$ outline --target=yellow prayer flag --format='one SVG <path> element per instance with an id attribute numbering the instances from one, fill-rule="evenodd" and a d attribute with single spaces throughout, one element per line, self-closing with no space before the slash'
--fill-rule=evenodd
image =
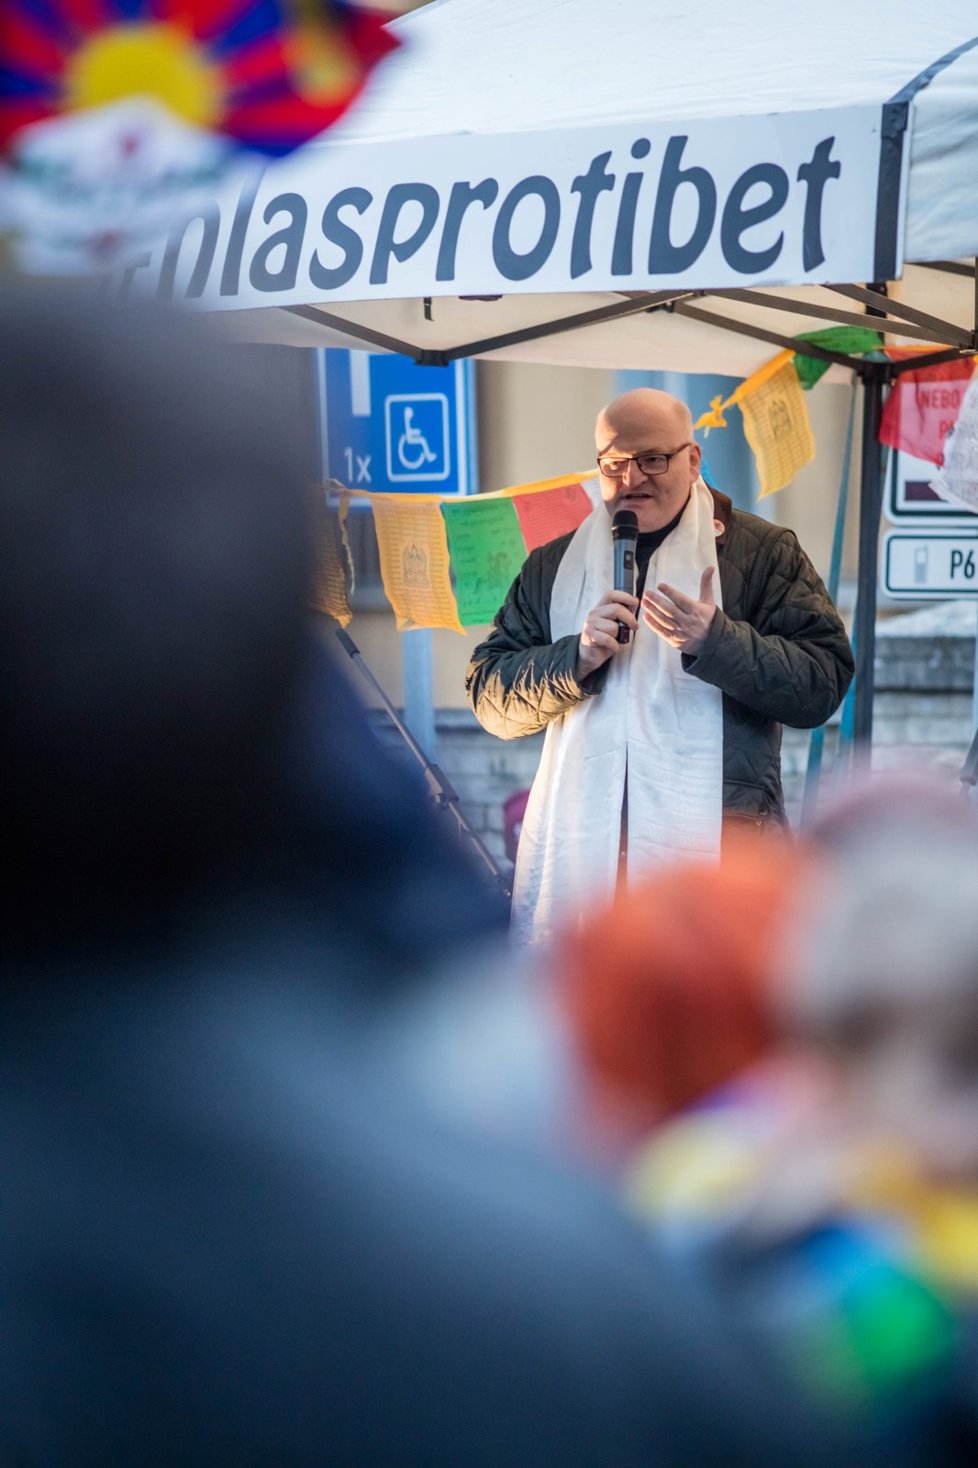
<path id="1" fill-rule="evenodd" d="M 346 534 L 345 521 L 348 508 L 348 496 L 343 496 L 338 509 L 328 505 L 324 492 L 317 507 L 314 526 L 315 548 L 311 602 L 315 609 L 334 618 L 345 628 L 353 618 L 348 596 L 348 586 L 352 588 L 353 576 L 352 559 Z"/>
<path id="2" fill-rule="evenodd" d="M 398 631 L 427 627 L 443 627 L 462 632 L 456 601 L 450 584 L 448 543 L 439 498 L 403 495 L 372 496 L 384 591 L 394 610 Z"/>
<path id="3" fill-rule="evenodd" d="M 710 406 L 708 410 L 701 414 L 694 424 L 694 430 L 705 429 L 707 437 L 711 429 L 726 427 L 727 421 L 723 415 L 723 410 L 732 399 L 723 400 L 722 395 L 717 395 L 710 400 Z"/>
<path id="4" fill-rule="evenodd" d="M 760 499 L 788 485 L 799 469 L 815 457 L 815 445 L 803 393 L 790 352 L 784 352 L 740 386 L 734 396 L 743 413 L 745 433 L 755 457 L 760 483 Z"/>

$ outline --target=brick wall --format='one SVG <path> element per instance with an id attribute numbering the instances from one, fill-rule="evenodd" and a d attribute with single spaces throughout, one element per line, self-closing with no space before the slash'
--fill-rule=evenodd
<path id="1" fill-rule="evenodd" d="M 941 603 L 922 611 L 893 618 L 881 624 L 876 642 L 873 768 L 884 768 L 910 763 L 957 775 L 973 738 L 973 689 L 975 674 L 975 606 L 974 602 Z"/>

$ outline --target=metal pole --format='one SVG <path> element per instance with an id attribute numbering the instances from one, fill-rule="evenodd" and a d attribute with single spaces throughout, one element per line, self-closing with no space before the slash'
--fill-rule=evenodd
<path id="1" fill-rule="evenodd" d="M 859 516 L 859 540 L 857 596 L 854 624 L 855 655 L 854 738 L 857 744 L 869 746 L 872 738 L 879 532 L 883 500 L 882 449 L 878 436 L 882 408 L 885 367 L 881 364 L 866 364 L 868 369 L 863 376 L 862 447 Z"/>
<path id="2" fill-rule="evenodd" d="M 437 746 L 431 629 L 419 628 L 403 632 L 401 641 L 404 690 L 404 713 L 405 721 L 420 744 L 429 751 L 432 760 L 437 760 Z"/>
<path id="3" fill-rule="evenodd" d="M 450 811 L 456 820 L 461 834 L 465 836 L 507 897 L 511 896 L 511 891 L 497 863 L 461 810 L 458 794 L 438 765 L 431 762 L 366 663 L 359 648 L 342 628 L 335 628 L 335 636 L 382 702 L 390 719 L 408 748 L 421 765 L 431 794 L 437 805 Z"/>

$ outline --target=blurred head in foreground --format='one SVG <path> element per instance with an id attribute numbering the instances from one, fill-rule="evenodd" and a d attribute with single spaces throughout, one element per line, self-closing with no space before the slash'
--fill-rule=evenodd
<path id="1" fill-rule="evenodd" d="M 827 810 L 811 834 L 820 860 L 802 897 L 785 963 L 784 1007 L 791 1030 L 831 1061 L 842 1084 L 854 1125 L 869 1127 L 908 1150 L 925 1172 L 978 1186 L 978 825 L 973 808 L 941 785 L 877 776 L 872 783 L 852 789 Z"/>
<path id="2" fill-rule="evenodd" d="M 596 1111 L 612 1129 L 634 1134 L 648 1129 L 698 1100 L 765 1055 L 773 1040 L 770 993 L 771 965 L 791 879 L 798 861 L 789 849 L 743 840 L 732 847 L 721 863 L 694 860 L 650 875 L 565 939 L 558 955 L 558 982 Z"/>
<path id="3" fill-rule="evenodd" d="M 374 962 L 372 983 L 379 989 L 396 985 L 411 963 L 422 970 L 436 951 L 495 931 L 505 919 L 432 811 L 420 778 L 406 778 L 375 739 L 349 686 L 311 634 L 312 462 L 302 376 L 266 348 L 221 345 L 200 319 L 141 306 L 113 306 L 64 289 L 0 291 L 0 431 L 4 443 L 0 520 L 6 559 L 0 590 L 0 760 L 8 789 L 3 834 L 8 925 L 21 950 L 146 934 L 208 888 L 249 880 L 302 909 L 306 921 L 338 927 Z"/>
<path id="4" fill-rule="evenodd" d="M 63 290 L 21 288 L 0 292 L 0 433 L 4 446 L 0 519 L 6 564 L 0 587 L 0 760 L 8 788 L 3 831 L 11 922 L 29 930 L 42 907 L 49 923 L 67 908 L 113 916 L 188 889 L 260 819 L 268 757 L 282 724 L 299 656 L 308 567 L 307 502 L 294 438 L 263 396 L 248 350 L 221 348 L 195 322 L 140 307 L 114 308 Z"/>

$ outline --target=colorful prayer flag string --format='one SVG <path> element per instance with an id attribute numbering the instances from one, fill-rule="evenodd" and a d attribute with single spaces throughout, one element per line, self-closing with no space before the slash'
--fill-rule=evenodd
<path id="1" fill-rule="evenodd" d="M 589 515 L 594 503 L 584 486 L 591 474 L 565 476 L 470 497 L 342 491 L 343 500 L 354 496 L 371 503 L 375 518 L 384 591 L 395 613 L 399 631 L 420 627 L 442 627 L 457 631 L 490 622 L 529 552 L 557 536 L 573 531 Z M 341 610 L 349 603 L 338 592 L 338 583 L 345 588 L 347 574 L 335 535 L 322 537 L 319 553 L 330 561 L 320 572 L 320 585 L 329 586 L 332 603 Z"/>

